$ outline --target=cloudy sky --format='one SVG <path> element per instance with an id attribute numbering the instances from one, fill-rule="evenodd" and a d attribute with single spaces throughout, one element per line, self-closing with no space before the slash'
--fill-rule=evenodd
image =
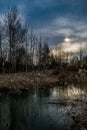
<path id="1" fill-rule="evenodd" d="M 48 35 L 50 44 L 53 45 L 62 43 L 65 48 L 66 44 L 67 40 L 64 39 L 68 38 L 69 39 L 68 42 L 70 42 L 69 45 L 76 45 L 72 48 L 75 48 L 81 41 L 81 44 L 85 47 L 86 47 L 87 39 L 87 0 L 0 0 L 0 14 L 5 11 L 8 7 L 8 6 L 12 6 L 17 5 L 18 8 L 21 13 L 24 17 L 24 19 L 26 19 L 31 22 L 35 30 L 39 30 L 38 29 L 42 31 L 46 34 Z"/>

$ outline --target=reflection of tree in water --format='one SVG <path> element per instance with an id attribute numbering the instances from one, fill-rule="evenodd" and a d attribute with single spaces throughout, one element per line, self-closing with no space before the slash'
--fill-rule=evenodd
<path id="1" fill-rule="evenodd" d="M 38 93 L 38 97 L 42 98 L 45 97 L 49 97 L 50 95 L 50 90 L 48 88 L 44 89 L 46 88 L 42 89 L 39 89 L 37 95 Z"/>
<path id="2" fill-rule="evenodd" d="M 42 115 L 43 111 L 42 113 L 42 107 L 40 103 L 40 98 L 36 97 L 35 99 L 34 94 L 33 92 L 32 95 L 32 96 L 23 97 L 19 96 L 21 97 L 12 97 L 6 98 L 4 101 L 2 98 L 2 101 L 0 105 L 0 129 L 5 130 L 24 130 L 33 129 L 34 124 L 37 125 L 36 122 L 37 124 L 40 118 L 43 114 Z"/>
<path id="3" fill-rule="evenodd" d="M 9 100 L 8 96 L 5 95 L 5 98 L 4 96 L 0 97 L 0 130 L 9 130 L 10 123 L 9 114 Z"/>
<path id="4" fill-rule="evenodd" d="M 4 100 L 3 96 L 0 103 L 0 129 L 3 130 L 23 130 L 21 129 L 27 130 L 27 127 L 28 123 L 26 121 L 27 113 L 28 111 L 27 100 L 24 99 L 23 101 L 23 98 L 15 98 L 9 97 L 5 95 L 6 97 Z"/>
<path id="5" fill-rule="evenodd" d="M 64 86 L 56 87 L 52 89 L 52 98 L 83 98 L 87 95 L 85 95 L 87 92 L 86 87 L 84 87 L 80 85 L 75 86 L 73 85 L 67 85 L 69 86 Z"/>
<path id="6" fill-rule="evenodd" d="M 11 100 L 9 105 L 11 106 L 9 106 L 10 112 L 10 130 L 16 130 L 14 129 L 18 130 L 27 129 L 26 119 L 27 115 L 27 110 L 25 109 L 27 109 L 26 105 L 26 101 L 22 99 L 22 100 L 19 98 L 20 99 L 16 98 L 18 99 L 12 98 L 12 100 Z"/>
<path id="7" fill-rule="evenodd" d="M 0 98 L 0 130 L 32 130 L 39 129 L 43 130 L 48 128 L 49 129 L 56 130 L 54 129 L 55 127 L 57 128 L 62 127 L 64 124 L 64 122 L 63 122 L 66 118 L 67 117 L 66 112 L 66 108 L 64 107 L 52 105 L 45 104 L 48 100 L 49 99 L 53 99 L 59 97 L 67 96 L 67 97 L 71 96 L 71 97 L 73 96 L 73 92 L 75 91 L 74 95 L 81 93 L 83 90 L 82 91 L 80 87 L 69 86 L 67 87 L 58 87 L 50 89 L 45 90 L 36 90 L 32 92 L 25 96 L 21 95 L 22 96 L 15 96 L 13 97 L 4 95 L 4 96 Z M 54 128 L 51 127 L 50 126 L 51 122 L 52 123 L 54 127 Z M 61 123 L 60 121 L 61 119 Z M 86 91 L 87 93 L 87 90 Z"/>
<path id="8" fill-rule="evenodd" d="M 42 126 L 43 120 L 45 124 L 45 117 L 48 113 L 47 112 L 48 108 L 47 104 L 46 106 L 42 103 L 43 101 L 42 102 L 42 97 L 47 97 L 47 95 L 49 95 L 48 91 L 45 95 L 45 91 L 37 91 L 39 92 L 34 91 L 33 93 L 24 97 L 20 96 L 16 97 L 13 97 L 9 96 L 4 99 L 2 97 L 2 101 L 0 105 L 0 129 L 5 130 L 24 130 L 33 129 L 31 130 L 35 129 L 36 126 L 38 129 L 42 127 L 43 130 L 45 126 L 43 124 L 43 128 Z M 41 92 L 41 96 L 40 94 Z"/>

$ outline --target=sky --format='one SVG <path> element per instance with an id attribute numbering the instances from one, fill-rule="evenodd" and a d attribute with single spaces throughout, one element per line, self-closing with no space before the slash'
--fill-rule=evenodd
<path id="1" fill-rule="evenodd" d="M 74 51 L 75 47 L 78 47 L 78 44 L 82 43 L 83 48 L 86 48 L 87 40 L 87 0 L 0 0 L 0 15 L 7 10 L 9 6 L 11 7 L 15 5 L 19 8 L 18 9 L 23 16 L 23 20 L 27 19 L 26 20 L 31 22 L 33 27 L 36 31 L 39 30 L 43 32 L 47 35 L 49 39 L 49 43 L 52 47 L 54 45 L 58 45 L 62 44 L 64 48 L 68 47 L 65 45 L 68 44 L 66 40 L 67 38 L 69 39 L 68 42 L 70 42 L 68 48 L 72 46 L 73 44 L 73 49 Z"/>

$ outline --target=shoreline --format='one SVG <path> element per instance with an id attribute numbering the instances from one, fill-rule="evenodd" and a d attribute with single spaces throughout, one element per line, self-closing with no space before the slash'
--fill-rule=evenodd
<path id="1" fill-rule="evenodd" d="M 58 70 L 54 69 L 56 70 L 51 70 L 39 71 L 24 73 L 26 72 L 18 73 L 0 74 L 0 91 L 4 91 L 2 90 L 8 91 L 12 90 L 13 91 L 22 91 L 26 90 L 24 91 L 34 88 L 47 88 L 52 87 L 57 85 L 60 86 L 67 86 L 69 84 L 76 83 L 78 84 L 83 83 L 87 83 L 87 79 L 86 78 L 84 82 L 84 78 L 82 79 L 78 76 L 76 72 L 75 73 L 70 71 L 64 70 L 66 71 L 62 70 Z"/>

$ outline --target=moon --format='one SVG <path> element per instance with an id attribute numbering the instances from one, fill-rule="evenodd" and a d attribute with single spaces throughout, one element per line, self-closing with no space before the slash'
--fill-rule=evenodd
<path id="1" fill-rule="evenodd" d="M 64 41 L 66 42 L 70 42 L 70 39 L 69 38 L 65 38 Z"/>

